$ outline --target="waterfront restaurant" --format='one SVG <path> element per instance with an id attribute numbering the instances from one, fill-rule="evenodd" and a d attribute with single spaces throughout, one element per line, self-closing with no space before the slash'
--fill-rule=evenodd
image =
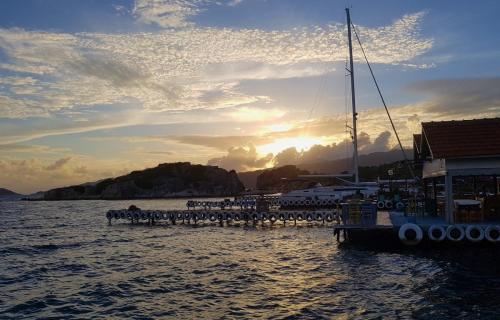
<path id="1" fill-rule="evenodd" d="M 500 220 L 500 200 L 499 191 L 500 161 L 500 118 L 455 121 L 423 122 L 421 134 L 414 135 L 414 152 L 415 166 L 422 170 L 422 179 L 426 213 L 443 218 L 448 224 L 459 223 L 479 223 Z"/>

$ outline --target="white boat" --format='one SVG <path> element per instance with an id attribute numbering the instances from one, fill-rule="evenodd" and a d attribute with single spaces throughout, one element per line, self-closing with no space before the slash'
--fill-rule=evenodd
<path id="1" fill-rule="evenodd" d="M 371 198 L 376 197 L 379 189 L 378 183 L 367 182 L 369 183 L 358 183 L 357 185 L 341 186 L 318 186 L 311 188 L 292 191 L 282 195 L 279 200 L 281 205 L 285 207 L 307 206 L 311 205 L 316 206 L 332 206 L 346 199 L 358 196 L 364 198 Z"/>

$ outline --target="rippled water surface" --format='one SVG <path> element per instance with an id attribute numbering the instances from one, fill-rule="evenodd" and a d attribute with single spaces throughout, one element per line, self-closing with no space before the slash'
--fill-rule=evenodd
<path id="1" fill-rule="evenodd" d="M 103 317 L 126 318 L 316 318 L 425 318 L 434 319 L 453 318 L 500 318 L 500 258 L 490 250 L 470 249 L 451 252 L 443 251 L 374 251 L 354 246 L 338 247 L 332 235 L 331 228 L 314 225 L 259 227 L 241 225 L 221 227 L 215 224 L 191 225 L 131 225 L 122 221 L 109 226 L 104 216 L 107 210 L 127 207 L 133 203 L 142 208 L 158 209 L 183 208 L 185 201 L 173 200 L 149 201 L 5 202 L 0 202 L 0 318 L 90 318 Z"/>

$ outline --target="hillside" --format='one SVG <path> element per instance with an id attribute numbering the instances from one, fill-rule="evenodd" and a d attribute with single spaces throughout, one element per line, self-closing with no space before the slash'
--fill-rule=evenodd
<path id="1" fill-rule="evenodd" d="M 229 171 L 213 166 L 193 165 L 187 162 L 161 164 L 156 167 L 134 172 L 115 178 L 106 179 L 94 184 L 85 184 L 49 190 L 44 195 L 44 200 L 67 200 L 90 199 L 126 199 L 149 198 L 164 198 L 198 196 L 222 196 L 237 195 L 245 189 L 234 171 Z"/>
<path id="2" fill-rule="evenodd" d="M 0 196 L 19 196 L 21 195 L 17 193 L 10 190 L 4 188 L 0 188 Z"/>
<path id="3" fill-rule="evenodd" d="M 341 159 L 316 163 L 310 163 L 298 164 L 297 167 L 314 173 L 333 174 L 338 174 L 342 172 L 352 170 L 352 158 L 345 158 Z M 392 163 L 403 160 L 402 152 L 398 149 L 385 152 L 377 152 L 359 156 L 359 166 L 362 167 L 381 166 L 380 165 Z M 413 155 L 412 150 L 408 150 L 406 155 L 411 156 Z"/>
<path id="4" fill-rule="evenodd" d="M 377 152 L 359 156 L 360 172 L 361 178 L 367 181 L 372 181 L 379 177 L 384 179 L 388 169 L 393 168 L 396 162 L 403 160 L 403 157 L 399 149 L 395 149 L 387 152 Z M 313 163 L 302 163 L 295 166 L 298 169 L 317 174 L 339 174 L 343 172 L 352 170 L 352 158 L 345 158 L 336 160 Z M 260 170 L 244 172 L 239 172 L 238 176 L 247 189 L 256 189 L 259 176 L 263 173 L 273 169 L 268 169 L 266 170 Z M 407 150 L 407 155 L 411 157 L 413 154 L 413 150 Z M 272 183 L 276 188 L 282 183 Z M 281 178 L 293 178 L 289 176 L 284 176 Z"/>

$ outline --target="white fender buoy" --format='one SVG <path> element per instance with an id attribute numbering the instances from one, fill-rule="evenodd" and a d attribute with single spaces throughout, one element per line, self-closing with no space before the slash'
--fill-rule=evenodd
<path id="1" fill-rule="evenodd" d="M 405 207 L 405 205 L 401 202 L 397 202 L 396 204 L 396 208 L 398 211 L 402 211 Z"/>
<path id="2" fill-rule="evenodd" d="M 225 217 L 226 220 L 229 221 L 233 220 L 233 214 L 231 213 L 227 213 Z"/>
<path id="3" fill-rule="evenodd" d="M 259 214 L 257 213 L 253 213 L 251 216 L 252 220 L 255 221 L 259 220 Z"/>
<path id="4" fill-rule="evenodd" d="M 240 221 L 241 219 L 240 213 L 236 212 L 235 211 L 233 218 L 234 216 L 234 220 L 236 221 Z"/>
<path id="5" fill-rule="evenodd" d="M 191 214 L 189 212 L 185 212 L 184 215 L 184 219 L 186 220 L 190 220 L 191 218 Z"/>
<path id="6" fill-rule="evenodd" d="M 384 204 L 386 205 L 384 206 L 388 209 L 392 209 L 393 208 L 393 204 L 391 200 L 386 200 Z"/>
<path id="7" fill-rule="evenodd" d="M 314 217 L 313 219 L 313 214 L 311 213 L 307 213 L 306 216 L 306 220 L 309 222 L 313 221 Z"/>
<path id="8" fill-rule="evenodd" d="M 405 245 L 409 245 L 411 246 L 416 245 L 422 241 L 423 235 L 422 229 L 417 225 L 412 223 L 406 223 L 400 227 L 398 234 L 399 238 Z"/>
<path id="9" fill-rule="evenodd" d="M 286 219 L 285 214 L 281 213 L 280 213 L 278 217 L 279 220 L 282 221 L 286 221 Z"/>
<path id="10" fill-rule="evenodd" d="M 287 214 L 287 217 L 289 221 L 291 221 L 295 220 L 295 214 L 290 212 L 290 213 Z"/>
<path id="11" fill-rule="evenodd" d="M 384 201 L 378 201 L 377 204 L 377 208 L 380 209 L 384 209 L 385 206 Z"/>
<path id="12" fill-rule="evenodd" d="M 333 215 L 331 213 L 327 213 L 326 216 L 326 221 L 328 222 L 332 222 L 333 220 Z"/>
<path id="13" fill-rule="evenodd" d="M 430 240 L 437 242 L 443 241 L 446 238 L 447 234 L 445 229 L 444 226 L 440 225 L 433 225 L 429 227 L 428 232 L 428 236 Z"/>
<path id="14" fill-rule="evenodd" d="M 469 225 L 465 230 L 466 237 L 469 241 L 474 242 L 478 242 L 483 240 L 485 235 L 485 233 L 482 227 L 475 225 Z"/>
<path id="15" fill-rule="evenodd" d="M 277 218 L 275 214 L 274 213 L 270 213 L 269 216 L 269 220 L 272 224 L 273 223 L 277 221 Z"/>
<path id="16" fill-rule="evenodd" d="M 464 228 L 458 225 L 449 225 L 446 231 L 447 237 L 450 240 L 455 242 L 462 241 L 465 237 L 465 233 Z"/>
<path id="17" fill-rule="evenodd" d="M 485 238 L 489 241 L 495 243 L 496 243 L 500 242 L 500 226 L 496 225 L 489 225 L 486 229 L 484 233 L 485 233 Z"/>
<path id="18" fill-rule="evenodd" d="M 210 213 L 209 216 L 209 220 L 212 222 L 216 221 L 216 215 L 214 213 Z"/>
<path id="19" fill-rule="evenodd" d="M 299 213 L 296 214 L 296 218 L 297 220 L 302 221 L 304 219 L 304 215 L 303 214 L 299 212 Z"/>

